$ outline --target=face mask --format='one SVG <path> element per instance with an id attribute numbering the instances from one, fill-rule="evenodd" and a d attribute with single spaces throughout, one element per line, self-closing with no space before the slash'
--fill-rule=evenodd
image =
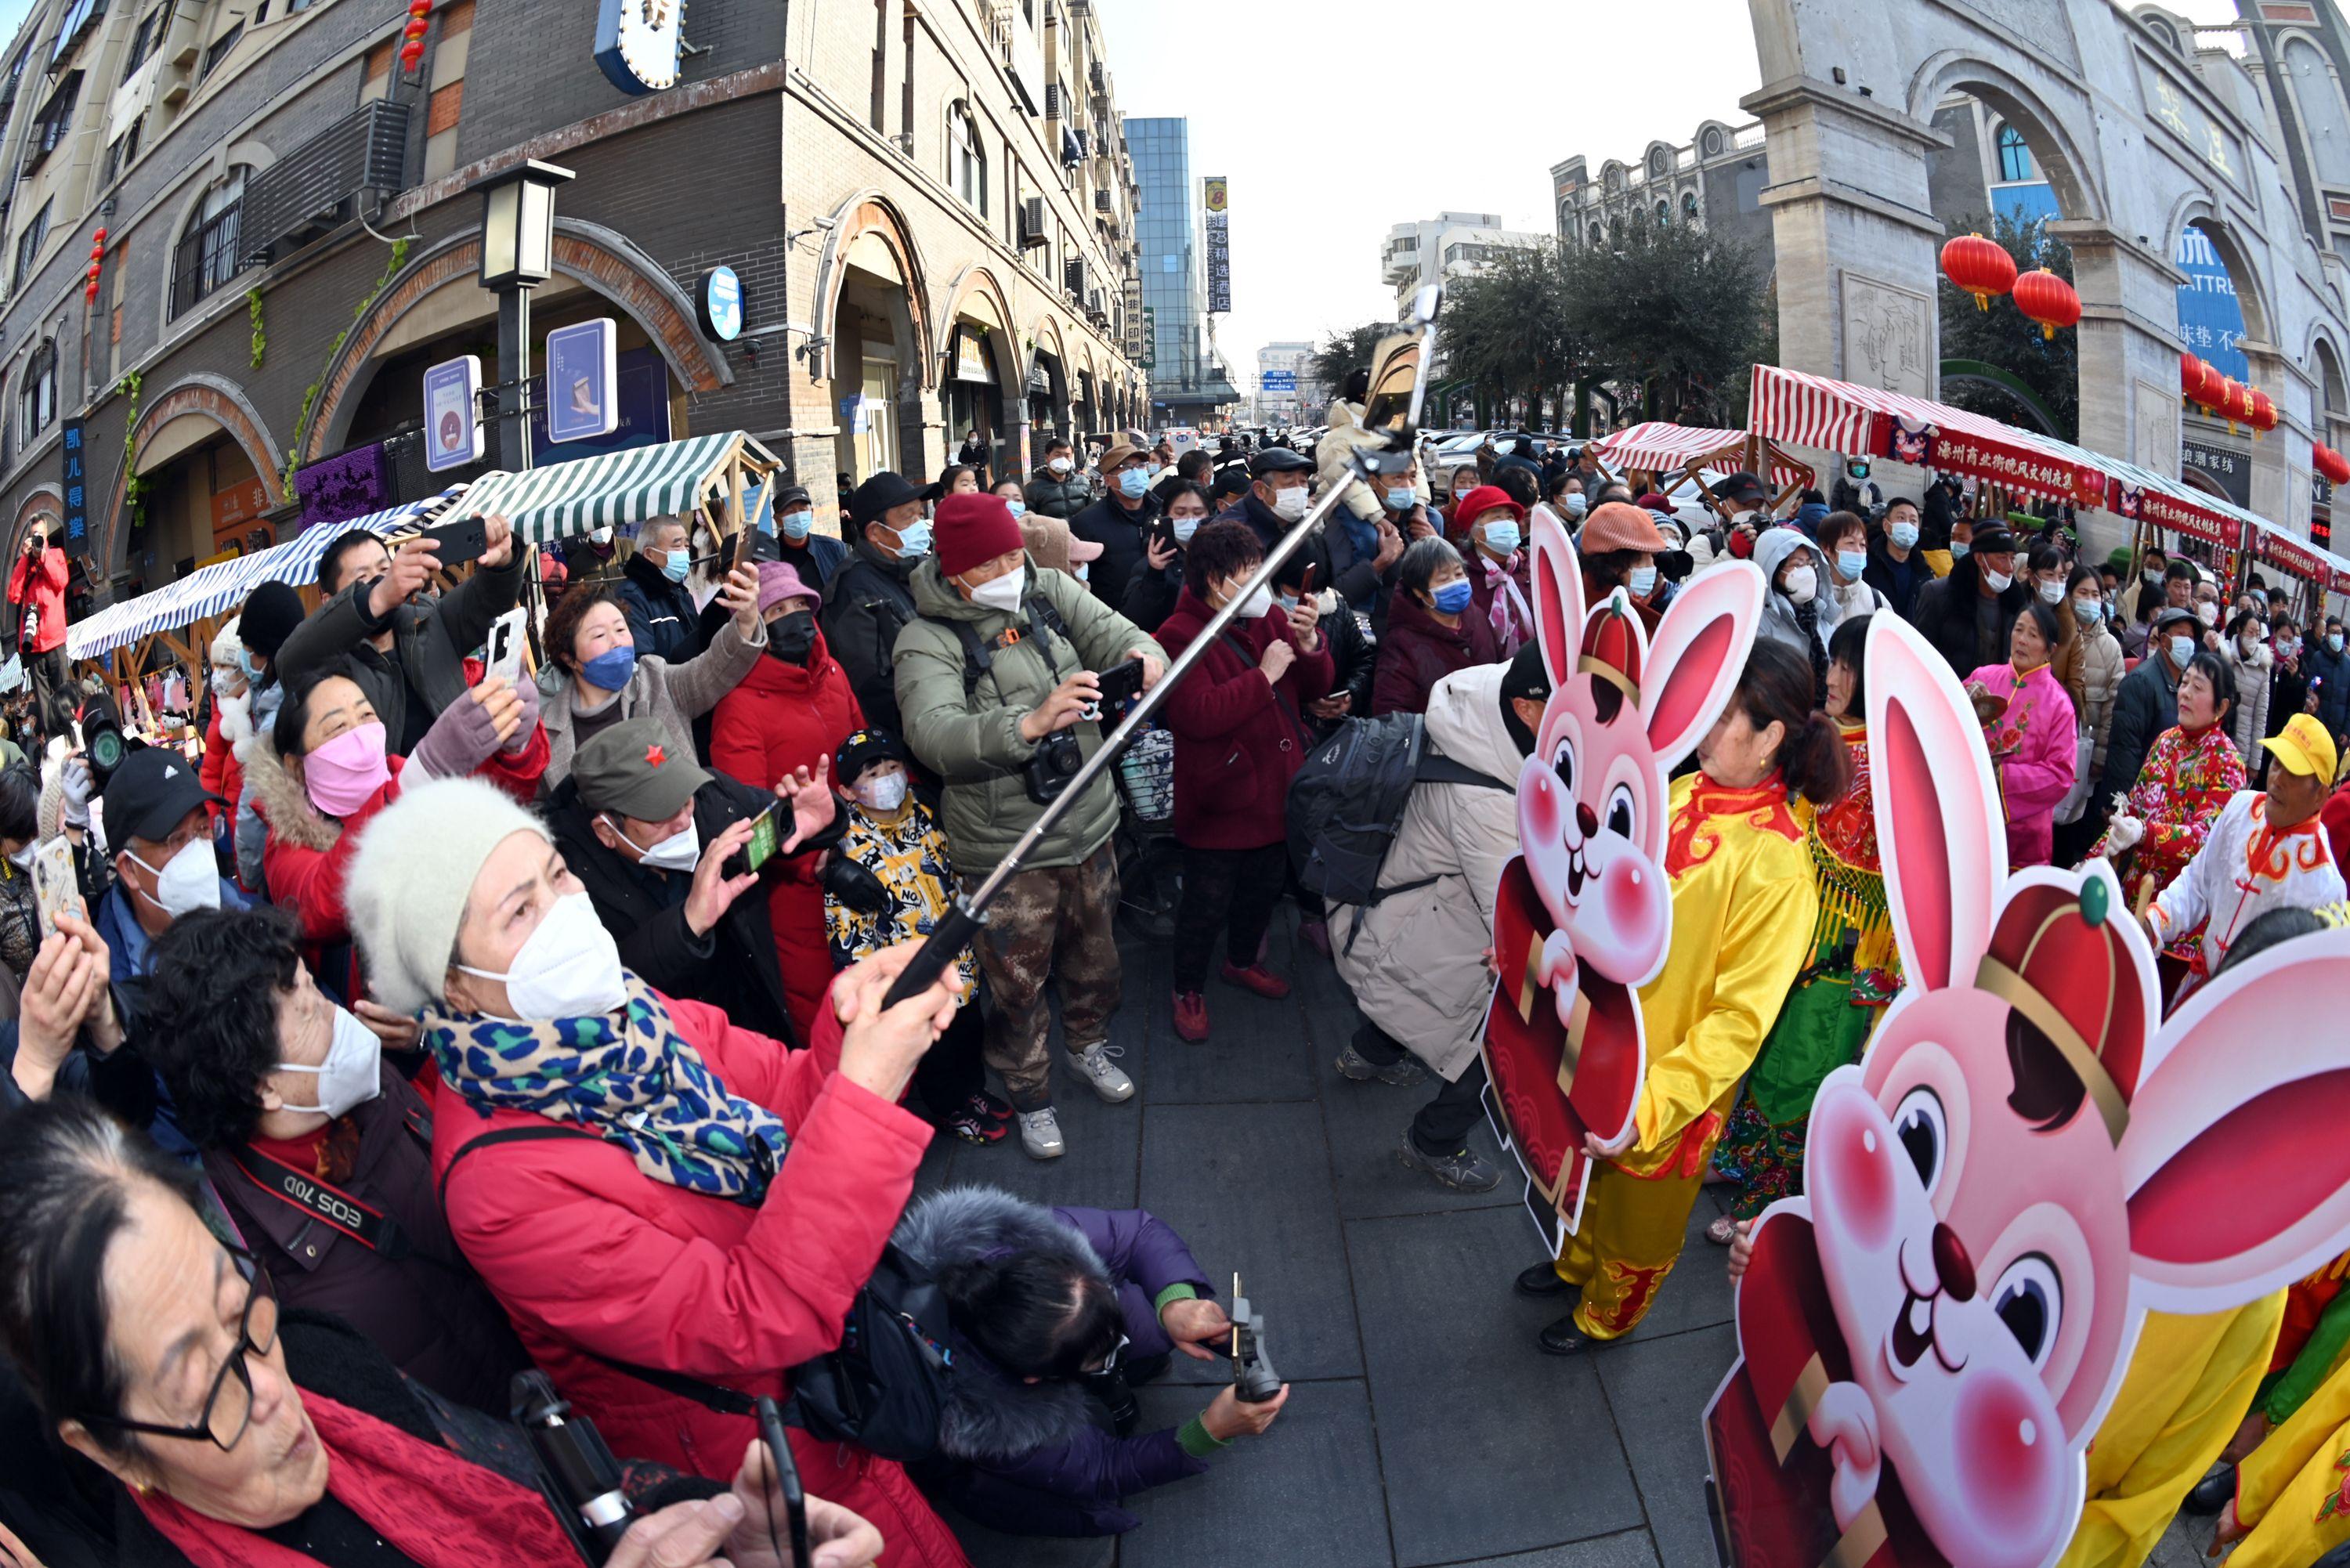
<path id="1" fill-rule="evenodd" d="M 1154 482 L 1164 471 L 1163 466 L 1156 463 L 1148 463 L 1144 472 L 1146 479 Z"/>
<path id="2" fill-rule="evenodd" d="M 1270 588 L 1264 586 L 1259 586 L 1241 600 L 1235 612 L 1235 619 L 1253 619 L 1262 617 L 1272 605 L 1273 599 Z"/>
<path id="3" fill-rule="evenodd" d="M 1141 498 L 1147 492 L 1150 478 L 1146 471 L 1129 469 L 1121 472 L 1118 477 L 1120 492 L 1129 499 Z"/>
<path id="4" fill-rule="evenodd" d="M 1016 520 L 1024 516 L 1027 509 L 1024 501 L 1016 498 L 1006 500 L 1005 504 L 1011 515 Z"/>
<path id="5" fill-rule="evenodd" d="M 808 662 L 816 636 L 815 618 L 810 611 L 792 611 L 767 624 L 768 653 L 782 661 L 795 666 L 804 666 Z"/>
<path id="6" fill-rule="evenodd" d="M 1418 504 L 1418 493 L 1416 488 L 1408 488 L 1391 489 L 1386 493 L 1385 503 L 1388 509 L 1397 512 L 1409 512 Z"/>
<path id="7" fill-rule="evenodd" d="M 909 776 L 902 772 L 877 775 L 858 784 L 853 792 L 861 804 L 883 813 L 893 812 L 903 804 L 910 787 Z"/>
<path id="8" fill-rule="evenodd" d="M 989 580 L 969 590 L 972 603 L 1007 613 L 1018 613 L 1024 598 L 1025 572 L 1024 567 Z"/>
<path id="9" fill-rule="evenodd" d="M 2217 607 L 2207 603 L 2197 606 L 2197 617 L 2206 628 L 2215 625 L 2218 618 Z"/>
<path id="10" fill-rule="evenodd" d="M 1984 580 L 1994 593 L 2002 593 L 2012 585 L 2013 580 L 2012 576 L 1986 569 L 1983 575 Z"/>
<path id="11" fill-rule="evenodd" d="M 216 670 L 211 673 L 210 681 L 211 689 L 215 698 L 224 700 L 238 694 L 230 688 L 236 678 L 227 671 Z"/>
<path id="12" fill-rule="evenodd" d="M 634 671 L 637 658 L 633 644 L 612 647 L 583 663 L 580 673 L 587 681 L 607 691 L 619 691 L 628 687 Z"/>
<path id="13" fill-rule="evenodd" d="M 1787 574 L 1783 590 L 1790 600 L 1799 606 L 1812 601 L 1816 592 L 1816 572 L 1808 565 L 1791 569 Z"/>
<path id="14" fill-rule="evenodd" d="M 2163 567 L 2158 566 L 2143 568 L 2142 573 L 2143 579 L 2150 583 L 2161 581 L 2165 574 Z"/>
<path id="15" fill-rule="evenodd" d="M 328 740 L 304 758 L 303 772 L 306 792 L 318 811 L 337 819 L 350 815 L 372 797 L 390 777 L 386 758 L 386 729 L 382 722 L 371 721 Z"/>
<path id="16" fill-rule="evenodd" d="M 1300 596 L 1293 594 L 1282 594 L 1276 593 L 1274 597 L 1274 601 L 1281 609 L 1284 616 L 1294 611 L 1302 601 Z"/>
<path id="17" fill-rule="evenodd" d="M 1187 546 L 1205 520 L 1202 516 L 1183 516 L 1171 519 L 1171 530 L 1178 543 Z"/>
<path id="18" fill-rule="evenodd" d="M 150 900 L 174 919 L 199 909 L 217 909 L 221 905 L 219 876 L 211 841 L 202 838 L 191 841 L 158 868 L 131 853 L 130 858 L 156 877 L 157 889 Z M 29 859 L 23 863 L 29 871 Z"/>
<path id="19" fill-rule="evenodd" d="M 784 514 L 778 520 L 778 526 L 782 536 L 795 542 L 805 540 L 811 532 L 813 510 L 803 510 Z"/>
<path id="20" fill-rule="evenodd" d="M 611 526 L 608 525 L 591 530 L 589 536 L 591 543 L 599 545 L 608 545 L 612 541 L 614 531 Z"/>
<path id="21" fill-rule="evenodd" d="M 1047 466 L 1057 474 L 1067 474 L 1073 467 L 1072 459 L 1066 455 L 1049 458 Z"/>
<path id="22" fill-rule="evenodd" d="M 515 953 L 511 971 L 502 973 L 455 965 L 463 972 L 504 982 L 519 1022 L 588 1017 L 619 1011 L 627 1002 L 625 978 L 615 940 L 598 919 L 588 895 L 583 891 L 560 897 Z"/>
<path id="23" fill-rule="evenodd" d="M 1634 597 L 1645 598 L 1654 588 L 1658 576 L 1658 568 L 1653 566 L 1645 566 L 1632 568 L 1627 575 L 1627 587 Z"/>
<path id="24" fill-rule="evenodd" d="M 380 1094 L 381 1040 L 359 1019 L 339 1006 L 333 1009 L 332 1035 L 325 1061 L 317 1067 L 282 1062 L 276 1071 L 316 1075 L 317 1104 L 306 1106 L 286 1103 L 284 1108 L 292 1111 L 323 1115 L 331 1120 L 338 1118 Z"/>
<path id="25" fill-rule="evenodd" d="M 21 871 L 29 873 L 38 848 L 38 840 L 29 841 L 17 851 L 10 852 L 7 859 Z"/>
<path id="26" fill-rule="evenodd" d="M 240 650 L 236 657 L 246 677 L 248 685 L 258 684 L 262 679 L 263 672 L 259 662 L 249 650 Z"/>
<path id="27" fill-rule="evenodd" d="M 1865 571 L 1866 562 L 1866 550 L 1838 550 L 1835 564 L 1838 574 L 1847 582 L 1857 581 Z"/>
<path id="28" fill-rule="evenodd" d="M 607 814 L 601 819 L 638 851 L 639 864 L 652 868 L 690 873 L 698 866 L 702 849 L 697 825 L 690 819 L 683 829 L 659 841 L 649 848 L 636 844 L 619 823 Z"/>
<path id="29" fill-rule="evenodd" d="M 2281 656 L 2289 657 L 2297 653 L 2300 646 L 2300 639 L 2281 637 L 2276 639 L 2275 647 L 2276 652 Z"/>
<path id="30" fill-rule="evenodd" d="M 2345 639 L 2342 633 L 2331 633 L 2326 636 L 2324 640 L 2329 650 L 2337 653 L 2343 650 Z"/>
<path id="31" fill-rule="evenodd" d="M 899 558 L 910 560 L 928 554 L 931 548 L 932 537 L 932 524 L 927 519 L 919 519 L 896 531 Z"/>
<path id="32" fill-rule="evenodd" d="M 2169 658 L 2173 666 L 2183 670 L 2193 657 L 2196 647 L 2196 640 L 2189 636 L 2177 635 L 2169 638 L 2168 642 Z"/>
<path id="33" fill-rule="evenodd" d="M 691 572 L 691 561 L 687 550 L 682 546 L 670 550 L 660 566 L 661 574 L 673 584 L 682 584 Z"/>
<path id="34" fill-rule="evenodd" d="M 1954 561 L 1965 558 L 1970 552 L 1970 544 L 1960 541 L 1952 541 L 1950 546 L 1950 552 Z"/>
<path id="35" fill-rule="evenodd" d="M 2051 605 L 2058 604 L 2064 597 L 2064 589 L 2062 583 L 2052 580 L 2039 585 L 2038 591 L 2043 601 Z"/>
<path id="36" fill-rule="evenodd" d="M 1586 514 L 1588 504 L 1586 498 L 1579 493 L 1567 495 L 1565 502 L 1565 510 L 1570 517 L 1580 518 Z"/>
<path id="37" fill-rule="evenodd" d="M 1905 550 L 1915 546 L 1919 536 L 1918 524 L 1904 521 L 1888 526 L 1888 536 L 1895 546 Z"/>
<path id="38" fill-rule="evenodd" d="M 2074 605 L 2076 619 L 2085 624 L 2095 624 L 2101 618 L 2103 611 L 2102 600 L 2095 598 L 2074 598 Z"/>
<path id="39" fill-rule="evenodd" d="M 1506 518 L 1483 524 L 1484 541 L 1487 548 L 1505 557 L 1515 553 L 1521 541 L 1521 531 L 1515 520 Z"/>
<path id="40" fill-rule="evenodd" d="M 1276 493 L 1272 508 L 1281 520 L 1293 523 L 1303 519 L 1309 509 L 1309 497 L 1306 488 L 1301 485 Z"/>
<path id="41" fill-rule="evenodd" d="M 2261 646 L 2261 639 L 2254 633 L 2247 633 L 2240 636 L 2240 646 L 2243 653 L 2247 656 L 2253 654 Z"/>
<path id="42" fill-rule="evenodd" d="M 1459 614 L 1469 607 L 1472 598 L 1472 588 L 1465 579 L 1448 583 L 1435 589 L 1431 597 L 1436 609 L 1444 614 Z"/>

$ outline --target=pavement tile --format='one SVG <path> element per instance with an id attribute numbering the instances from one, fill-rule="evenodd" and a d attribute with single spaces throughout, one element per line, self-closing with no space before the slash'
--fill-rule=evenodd
<path id="1" fill-rule="evenodd" d="M 1289 1401 L 1272 1428 L 1262 1437 L 1243 1438 L 1212 1460 L 1210 1471 L 1127 1499 L 1126 1507 L 1145 1521 L 1119 1542 L 1119 1568 L 1216 1568 L 1244 1564 L 1302 1568 L 1368 1568 L 1392 1562 L 1380 1491 L 1380 1474 L 1368 1400 L 1360 1380 L 1344 1379 L 1294 1386 Z M 1144 1428 L 1180 1424 L 1201 1407 L 1200 1391 L 1161 1385 L 1140 1392 Z"/>
<path id="2" fill-rule="evenodd" d="M 1399 1155 L 1406 1127 L 1440 1085 L 1432 1075 L 1409 1086 L 1348 1081 L 1334 1069 L 1338 1043 L 1324 1040 L 1317 1030 L 1315 1066 L 1342 1217 L 1352 1219 L 1494 1207 L 1521 1208 L 1524 1180 L 1514 1161 L 1503 1154 L 1482 1115 L 1471 1128 L 1470 1145 L 1502 1169 L 1502 1185 L 1487 1194 L 1467 1194 L 1441 1186 L 1423 1172 L 1403 1166 Z M 1529 1262 L 1540 1249 L 1530 1221 L 1521 1221 Z"/>
<path id="3" fill-rule="evenodd" d="M 1171 1012 L 1171 963 L 1161 968 L 1170 977 L 1151 998 L 1153 1019 L 1149 1044 L 1150 1071 L 1149 1097 L 1154 1105 L 1312 1100 L 1315 1088 L 1311 1050 L 1302 1021 L 1305 1004 L 1295 989 L 1288 999 L 1274 1002 L 1225 982 L 1218 977 L 1214 960 L 1203 992 L 1211 1031 L 1205 1042 L 1185 1042 L 1173 1033 Z M 1293 970 L 1283 959 L 1268 957 L 1274 972 L 1289 976 Z M 1323 961 L 1308 953 L 1310 962 Z"/>
<path id="4" fill-rule="evenodd" d="M 949 1506 L 936 1505 L 939 1514 L 959 1538 L 973 1568 L 1111 1568 L 1117 1560 L 1118 1540 L 1112 1537 L 1068 1538 L 1012 1536 L 974 1522 Z"/>
<path id="5" fill-rule="evenodd" d="M 1554 1548 L 1448 1566 L 1451 1568 L 1657 1568 L 1657 1559 L 1648 1532 L 1635 1530 Z"/>
<path id="6" fill-rule="evenodd" d="M 1533 1341 L 1558 1303 L 1515 1297 L 1509 1283 L 1529 1252 L 1529 1223 L 1521 1212 L 1503 1209 L 1348 1221 L 1346 1236 L 1363 1333 L 1398 1563 L 1409 1568 L 1526 1552 L 1637 1528 L 1642 1521 L 1638 1495 L 1592 1362 L 1542 1355 Z"/>
<path id="7" fill-rule="evenodd" d="M 1736 1355 L 1734 1329 L 1725 1324 L 1647 1343 L 1625 1342 L 1591 1356 L 1625 1443 L 1663 1568 L 1715 1568 L 1714 1545 L 1705 1502 L 1706 1467 L 1700 1421 L 1703 1408 Z"/>
<path id="8" fill-rule="evenodd" d="M 1031 1159 L 1020 1144 L 1016 1122 L 1005 1138 L 990 1146 L 969 1145 L 944 1134 L 940 1140 L 953 1145 L 940 1181 L 932 1181 L 930 1160 L 925 1161 L 922 1182 L 925 1187 L 951 1183 L 984 1183 L 1048 1205 L 1073 1204 L 1118 1209 L 1137 1206 L 1137 1164 L 1144 1113 L 1142 1094 L 1118 1106 L 1102 1102 L 1088 1086 L 1064 1072 L 1066 1057 L 1056 1058 L 1054 1080 L 1056 1110 L 1068 1152 L 1056 1160 Z"/>

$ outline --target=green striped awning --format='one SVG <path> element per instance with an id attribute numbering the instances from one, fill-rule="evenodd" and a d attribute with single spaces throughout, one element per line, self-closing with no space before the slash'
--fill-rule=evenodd
<path id="1" fill-rule="evenodd" d="M 473 482 L 463 505 L 469 514 L 503 514 L 522 538 L 540 545 L 578 535 L 606 525 L 628 527 L 650 518 L 691 512 L 706 498 L 738 452 L 768 464 L 774 458 L 741 431 L 726 431 L 577 460 L 520 472 L 494 472 Z"/>

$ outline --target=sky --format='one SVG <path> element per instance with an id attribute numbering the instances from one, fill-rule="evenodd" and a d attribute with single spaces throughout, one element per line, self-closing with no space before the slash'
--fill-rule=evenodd
<path id="1" fill-rule="evenodd" d="M 1499 213 L 1506 228 L 1553 233 L 1549 167 L 1580 151 L 1595 171 L 1609 157 L 1633 162 L 1653 138 L 1684 145 L 1706 118 L 1746 124 L 1737 101 L 1761 85 L 1747 0 L 1349 0 L 1342 5 L 1266 0 L 1095 0 L 1107 39 L 1117 105 L 1127 117 L 1187 117 L 1193 175 L 1229 178 L 1232 311 L 1218 319 L 1217 342 L 1243 389 L 1252 384 L 1260 343 L 1309 338 L 1394 315 L 1393 292 L 1380 281 L 1379 250 L 1391 226 L 1451 211 Z M 2207 26 L 2233 19 L 2234 0 L 2168 0 L 2173 8 Z"/>

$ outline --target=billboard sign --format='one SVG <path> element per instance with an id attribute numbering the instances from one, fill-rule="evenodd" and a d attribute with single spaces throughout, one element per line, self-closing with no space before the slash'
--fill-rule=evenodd
<path id="1" fill-rule="evenodd" d="M 85 452 L 85 422 L 78 418 L 62 421 L 63 495 L 62 541 L 69 557 L 87 556 L 89 549 Z"/>
<path id="2" fill-rule="evenodd" d="M 1207 311 L 1212 315 L 1231 311 L 1230 268 L 1227 225 L 1228 182 L 1222 176 L 1205 179 L 1203 202 L 1206 211 Z"/>
<path id="3" fill-rule="evenodd" d="M 618 423 L 616 321 L 608 316 L 549 332 L 546 341 L 546 421 L 549 438 L 556 443 L 600 439 L 612 433 Z"/>
<path id="4" fill-rule="evenodd" d="M 484 455 L 483 428 L 480 417 L 481 366 L 478 355 L 466 355 L 431 366 L 424 374 L 423 391 L 427 472 L 435 472 L 479 462 Z"/>

